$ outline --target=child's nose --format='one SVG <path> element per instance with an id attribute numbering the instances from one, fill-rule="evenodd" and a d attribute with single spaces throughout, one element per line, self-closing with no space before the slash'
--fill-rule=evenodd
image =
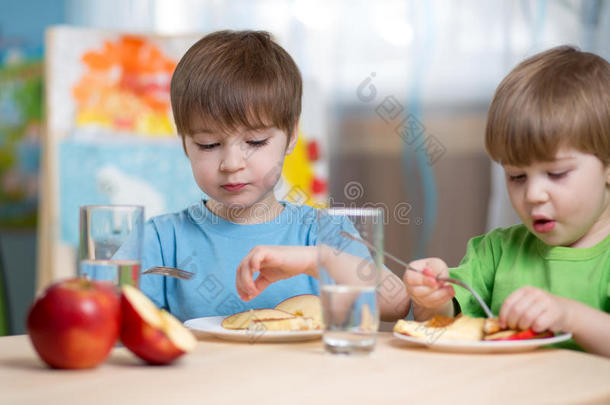
<path id="1" fill-rule="evenodd" d="M 229 172 L 239 170 L 243 168 L 245 164 L 245 160 L 244 151 L 237 142 L 225 148 L 220 165 L 220 170 Z"/>
<path id="2" fill-rule="evenodd" d="M 527 185 L 526 192 L 526 200 L 530 203 L 538 203 L 545 202 L 549 199 L 548 193 L 542 181 L 534 180 L 530 180 Z"/>

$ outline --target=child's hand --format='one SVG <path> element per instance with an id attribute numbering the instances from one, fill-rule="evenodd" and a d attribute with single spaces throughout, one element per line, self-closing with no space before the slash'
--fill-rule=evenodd
<path id="1" fill-rule="evenodd" d="M 410 265 L 416 269 L 423 270 L 424 274 L 409 270 L 406 270 L 403 279 L 406 286 L 408 295 L 418 305 L 424 308 L 433 310 L 442 308 L 450 301 L 455 294 L 454 288 L 450 285 L 436 280 L 434 276 L 448 277 L 449 274 L 447 265 L 443 260 L 436 258 L 429 258 L 411 262 Z"/>
<path id="2" fill-rule="evenodd" d="M 569 300 L 549 293 L 537 288 L 526 286 L 515 291 L 507 297 L 501 308 L 499 316 L 500 325 L 503 327 L 507 326 L 512 329 L 518 329 L 525 330 L 530 328 L 537 333 L 549 330 L 554 332 L 567 331 L 566 327 L 567 323 L 568 311 L 570 307 Z"/>
<path id="3" fill-rule="evenodd" d="M 255 297 L 263 291 L 268 285 L 279 280 L 289 278 L 302 273 L 317 277 L 317 254 L 315 246 L 257 246 L 251 250 L 238 266 L 236 276 L 236 285 L 237 291 L 241 299 L 245 300 L 249 300 Z M 254 281 L 254 275 L 257 271 L 261 274 Z"/>

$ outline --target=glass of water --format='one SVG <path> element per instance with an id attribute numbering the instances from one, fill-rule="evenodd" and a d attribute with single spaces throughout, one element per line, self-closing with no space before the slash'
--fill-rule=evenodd
<path id="1" fill-rule="evenodd" d="M 376 293 L 383 265 L 383 257 L 366 246 L 376 246 L 379 252 L 383 252 L 383 210 L 376 208 L 330 208 L 318 211 L 318 236 L 317 241 L 318 267 L 324 326 L 323 340 L 327 351 L 334 353 L 368 353 L 374 349 L 379 321 L 379 310 Z"/>
<path id="2" fill-rule="evenodd" d="M 99 281 L 109 281 L 118 286 L 128 284 L 138 288 L 139 280 L 143 235 L 144 215 L 144 207 L 131 205 L 90 205 L 80 207 L 79 236 L 78 262 L 79 276 Z"/>

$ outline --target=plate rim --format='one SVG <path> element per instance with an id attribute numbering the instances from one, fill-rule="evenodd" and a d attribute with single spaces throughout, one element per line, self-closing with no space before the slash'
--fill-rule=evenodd
<path id="1" fill-rule="evenodd" d="M 192 330 L 225 339 L 242 341 L 246 340 L 261 341 L 274 341 L 278 342 L 283 341 L 311 340 L 322 336 L 322 329 L 317 329 L 298 331 L 266 331 L 257 336 L 246 330 L 230 330 L 222 327 L 221 322 L 229 315 L 221 315 L 217 316 L 213 316 L 194 318 L 187 320 L 183 322 L 184 326 Z M 211 327 L 207 328 L 196 327 L 193 323 L 199 321 L 211 322 Z"/>
<path id="2" fill-rule="evenodd" d="M 530 348 L 535 348 L 565 341 L 572 338 L 572 333 L 567 332 L 558 334 L 552 337 L 535 339 L 516 340 L 482 341 L 430 341 L 393 331 L 393 334 L 396 338 L 430 348 L 453 348 L 457 350 L 462 349 L 477 349 L 491 351 L 495 349 L 499 351 L 503 349 Z"/>

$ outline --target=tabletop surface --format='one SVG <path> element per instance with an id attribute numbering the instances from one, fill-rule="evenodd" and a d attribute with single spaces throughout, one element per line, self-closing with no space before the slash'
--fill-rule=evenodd
<path id="1" fill-rule="evenodd" d="M 425 348 L 411 346 L 387 333 L 380 333 L 375 351 L 368 355 L 350 356 L 325 354 L 320 340 L 295 343 L 240 343 L 200 337 L 196 350 L 169 366 L 150 366 L 142 362 L 123 347 L 114 348 L 108 359 L 97 368 L 89 370 L 56 370 L 46 367 L 37 356 L 26 335 L 0 337 L 0 402 L 8 404 L 62 404 L 71 403 L 98 404 L 143 403 L 147 405 L 186 403 L 228 404 L 302 404 L 335 403 L 343 405 L 380 403 L 389 404 L 425 403 L 462 404 L 610 404 L 610 360 L 589 354 L 565 350 L 543 349 L 525 353 L 507 354 L 465 354 L 436 352 Z"/>

